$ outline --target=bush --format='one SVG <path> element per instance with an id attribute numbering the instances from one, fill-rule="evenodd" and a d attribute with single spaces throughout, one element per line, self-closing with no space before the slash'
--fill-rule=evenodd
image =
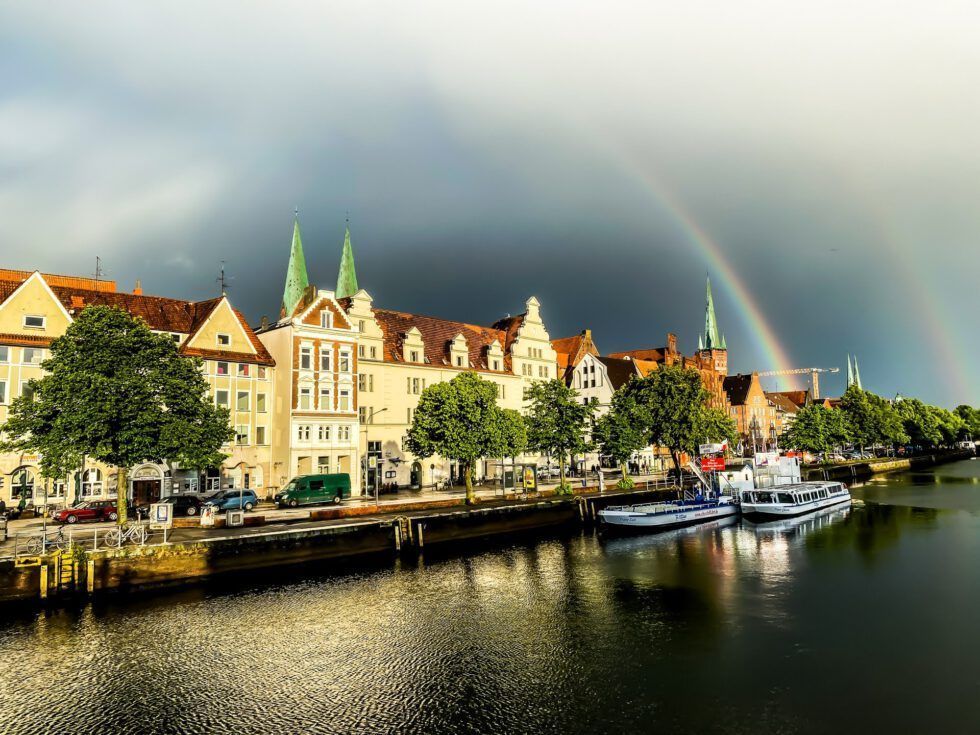
<path id="1" fill-rule="evenodd" d="M 634 480 L 630 476 L 625 478 L 621 478 L 616 484 L 616 488 L 620 490 L 630 490 L 635 488 L 635 484 Z"/>
<path id="2" fill-rule="evenodd" d="M 557 486 L 555 490 L 555 495 L 573 495 L 573 490 L 572 485 L 568 483 L 564 483 Z"/>

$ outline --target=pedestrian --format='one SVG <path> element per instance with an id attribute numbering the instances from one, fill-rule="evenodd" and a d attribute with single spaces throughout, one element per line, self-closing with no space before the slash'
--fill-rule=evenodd
<path id="1" fill-rule="evenodd" d="M 0 515 L 5 515 L 7 510 L 6 503 L 1 497 L 0 499 Z"/>

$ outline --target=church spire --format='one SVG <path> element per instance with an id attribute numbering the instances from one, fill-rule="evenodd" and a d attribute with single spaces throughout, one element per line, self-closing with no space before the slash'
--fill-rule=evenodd
<path id="1" fill-rule="evenodd" d="M 309 284 L 298 219 L 298 209 L 295 213 L 293 233 L 282 303 L 282 316 L 291 316 L 293 311 L 302 298 Z"/>
<path id="2" fill-rule="evenodd" d="M 726 349 L 719 336 L 710 283 L 710 278 L 706 277 L 706 300 L 705 327 L 703 339 L 703 348 L 708 350 L 715 349 Z"/>
<path id="3" fill-rule="evenodd" d="M 854 382 L 857 387 L 861 390 L 863 390 L 858 363 L 856 355 L 854 357 Z"/>
<path id="4" fill-rule="evenodd" d="M 847 356 L 847 371 L 846 386 L 847 388 L 851 387 L 854 383 L 854 373 L 850 353 Z"/>
<path id="5" fill-rule="evenodd" d="M 353 296 L 359 290 L 357 280 L 353 253 L 350 236 L 349 221 L 346 226 L 344 243 L 335 293 L 336 298 L 345 298 Z"/>

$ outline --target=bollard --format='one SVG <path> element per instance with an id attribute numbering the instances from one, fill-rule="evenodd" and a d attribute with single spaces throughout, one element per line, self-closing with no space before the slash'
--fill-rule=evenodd
<path id="1" fill-rule="evenodd" d="M 40 568 L 40 595 L 41 599 L 46 599 L 48 592 L 48 571 L 47 564 L 43 564 Z"/>
<path id="2" fill-rule="evenodd" d="M 94 576 L 94 561 L 89 559 L 87 566 L 87 572 L 86 576 L 87 590 L 90 594 L 94 592 L 94 585 L 95 581 Z"/>
<path id="3" fill-rule="evenodd" d="M 395 540 L 396 550 L 400 551 L 401 547 L 401 528 L 400 524 L 395 524 Z"/>
<path id="4" fill-rule="evenodd" d="M 422 522 L 419 522 L 417 527 L 418 537 L 418 544 L 420 549 L 424 547 L 423 530 L 423 526 Z"/>

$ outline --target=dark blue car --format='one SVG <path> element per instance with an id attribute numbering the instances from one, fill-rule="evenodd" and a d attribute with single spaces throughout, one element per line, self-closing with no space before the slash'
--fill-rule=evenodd
<path id="1" fill-rule="evenodd" d="M 211 506 L 217 511 L 234 510 L 243 509 L 250 512 L 258 503 L 258 499 L 254 491 L 250 490 L 231 489 L 223 491 L 207 500 L 206 504 Z"/>

